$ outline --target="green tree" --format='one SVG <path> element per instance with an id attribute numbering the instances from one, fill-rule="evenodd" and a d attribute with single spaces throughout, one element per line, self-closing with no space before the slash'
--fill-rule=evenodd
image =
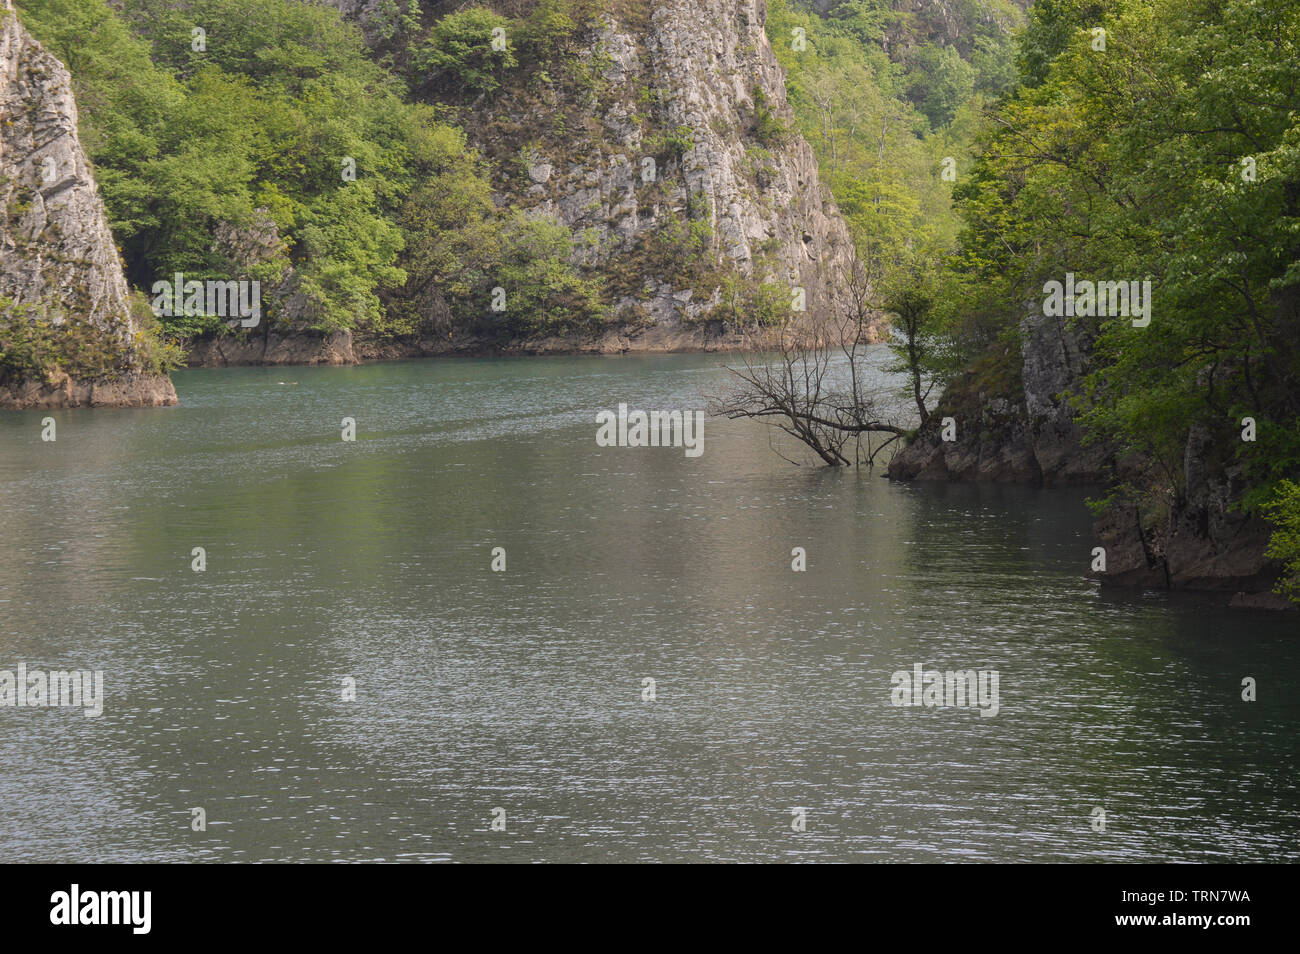
<path id="1" fill-rule="evenodd" d="M 509 19 L 483 7 L 471 7 L 445 16 L 433 26 L 423 44 L 418 47 L 413 58 L 413 65 L 420 77 L 419 86 L 451 82 L 460 83 L 475 91 L 489 92 L 500 87 L 502 73 L 518 65 L 510 33 L 512 25 Z M 497 36 L 501 38 L 500 49 L 493 48 L 495 30 L 501 31 Z"/>
<path id="2" fill-rule="evenodd" d="M 569 228 L 553 220 L 518 212 L 504 221 L 496 260 L 489 265 L 489 280 L 504 290 L 506 306 L 503 316 L 509 329 L 517 333 L 559 333 L 589 326 L 603 319 L 604 309 L 597 284 L 581 276 L 571 263 L 574 252 L 573 238 Z"/>
<path id="3" fill-rule="evenodd" d="M 914 53 L 910 65 L 909 98 L 934 126 L 945 126 L 954 119 L 960 106 L 973 95 L 975 83 L 975 69 L 951 46 L 925 45 Z"/>
<path id="4" fill-rule="evenodd" d="M 1300 150 L 1300 97 L 1292 67 L 1300 56 L 1300 10 L 1289 4 L 1259 4 L 1245 0 L 1132 0 L 1100 10 L 1083 3 L 1036 4 L 1022 55 L 1023 85 L 997 108 L 978 142 L 975 166 L 954 191 L 964 223 L 957 266 L 966 295 L 963 333 L 992 351 L 1014 336 L 1024 306 L 1041 307 L 1045 281 L 1065 278 L 1150 283 L 1149 323 L 1112 311 L 1077 316 L 1073 325 L 1089 345 L 1089 374 L 1078 402 L 1089 440 L 1102 441 L 1146 469 L 1110 499 L 1130 503 L 1155 523 L 1188 501 L 1186 462 L 1193 446 L 1198 468 L 1230 478 L 1232 503 L 1247 513 L 1259 512 L 1300 469 Z M 1105 29 L 1106 50 L 1098 50 L 1085 26 Z M 1245 416 L 1256 421 L 1256 440 L 1240 438 Z"/>
<path id="5" fill-rule="evenodd" d="M 1266 555 L 1282 563 L 1282 575 L 1276 587 L 1278 593 L 1286 596 L 1300 604 L 1300 485 L 1288 480 L 1282 480 L 1277 487 L 1274 496 L 1265 507 L 1265 513 L 1275 526 Z"/>

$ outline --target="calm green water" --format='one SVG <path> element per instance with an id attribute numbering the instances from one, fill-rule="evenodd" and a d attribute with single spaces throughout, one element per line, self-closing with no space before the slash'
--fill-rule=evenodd
<path id="1" fill-rule="evenodd" d="M 1298 635 L 1294 617 L 1213 609 L 1198 598 L 1101 592 L 1083 577 L 1092 544 L 1081 494 L 996 486 L 892 485 L 877 475 L 787 465 L 759 424 L 708 419 L 701 458 L 673 449 L 597 448 L 595 412 L 610 407 L 694 409 L 726 377 L 718 357 L 433 360 L 342 369 L 213 369 L 176 374 L 179 409 L 55 413 L 58 441 L 41 442 L 41 413 L 0 413 L 0 668 L 103 669 L 107 701 L 98 720 L 66 708 L 0 708 L 0 847 L 6 860 L 87 861 L 1185 860 L 1275 861 L 1300 859 Z M 918 662 L 940 669 L 997 669 L 1001 710 L 893 707 L 890 675 Z M 1242 677 L 1258 679 L 1259 702 L 1240 701 Z M 339 440 L 344 416 L 358 420 L 358 441 Z M 494 546 L 507 549 L 507 572 L 489 570 Z M 794 546 L 807 548 L 807 572 L 790 571 Z M 206 809 L 207 831 L 191 831 L 191 808 Z M 207 571 L 190 570 L 194 546 L 206 548 Z M 492 831 L 493 808 L 505 808 L 506 831 Z M 1106 831 L 1093 831 L 1093 808 L 1106 809 Z M 794 808 L 806 810 L 806 831 L 791 830 Z M 642 700 L 643 678 L 656 679 L 656 700 Z M 345 676 L 356 680 L 356 701 L 342 700 Z"/>

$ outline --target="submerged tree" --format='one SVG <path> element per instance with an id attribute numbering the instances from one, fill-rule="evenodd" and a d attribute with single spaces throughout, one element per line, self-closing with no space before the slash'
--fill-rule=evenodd
<path id="1" fill-rule="evenodd" d="M 828 466 L 872 464 L 880 453 L 910 431 L 904 424 L 896 389 L 872 380 L 882 369 L 874 345 L 885 318 L 875 304 L 878 284 L 865 264 L 854 255 L 841 271 L 842 296 L 838 307 L 819 317 L 796 316 L 778 327 L 761 329 L 750 336 L 742 366 L 730 368 L 735 381 L 710 401 L 710 413 L 732 419 L 763 419 L 807 446 Z"/>

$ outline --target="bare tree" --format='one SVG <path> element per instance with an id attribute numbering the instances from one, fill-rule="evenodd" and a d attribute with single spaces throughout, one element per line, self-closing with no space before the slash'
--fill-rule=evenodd
<path id="1" fill-rule="evenodd" d="M 861 262 L 853 256 L 840 272 L 843 293 L 838 307 L 819 316 L 791 318 L 784 325 L 751 332 L 742 366 L 730 368 L 736 380 L 710 401 L 709 413 L 733 419 L 748 418 L 765 420 L 804 444 L 829 466 L 873 464 L 878 453 L 908 432 L 893 415 L 890 388 L 871 388 L 866 381 L 869 368 L 868 346 L 875 341 L 882 314 L 871 306 L 872 282 Z"/>

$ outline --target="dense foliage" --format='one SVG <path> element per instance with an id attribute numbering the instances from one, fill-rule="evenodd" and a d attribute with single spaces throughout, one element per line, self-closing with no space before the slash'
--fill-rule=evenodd
<path id="1" fill-rule="evenodd" d="M 1281 529 L 1274 548 L 1296 571 L 1294 533 L 1300 501 L 1285 480 L 1300 473 L 1300 88 L 1300 6 L 1279 0 L 1046 0 L 1034 6 L 1020 49 L 1021 82 L 1013 95 L 992 110 L 977 146 L 978 160 L 955 191 L 964 226 L 954 278 L 962 290 L 949 334 L 969 357 L 985 353 L 1016 335 L 1018 304 L 1040 305 L 1044 283 L 1072 273 L 1092 280 L 1151 281 L 1151 323 L 1136 328 L 1128 315 L 1077 319 L 1093 348 L 1081 411 L 1090 439 L 1105 441 L 1147 463 L 1147 473 L 1117 489 L 1114 499 L 1134 503 L 1153 520 L 1178 508 L 1187 493 L 1188 440 L 1195 440 L 1197 467 L 1235 487 L 1236 507 L 1270 515 Z"/>
<path id="2" fill-rule="evenodd" d="M 1014 33 L 1024 20 L 1019 7 L 1004 0 L 955 0 L 913 12 L 913 4 L 897 0 L 841 0 L 819 16 L 814 5 L 792 0 L 770 0 L 766 31 L 787 74 L 790 98 L 802 132 L 818 155 L 821 174 L 849 223 L 863 257 L 876 262 L 900 260 L 917 236 L 951 246 L 959 224 L 951 206 L 951 184 L 963 165 L 983 107 L 1013 85 Z"/>
<path id="3" fill-rule="evenodd" d="M 556 224 L 524 222 L 493 207 L 482 163 L 458 128 L 439 118 L 437 108 L 412 96 L 406 78 L 376 61 L 359 32 L 331 7 L 289 0 L 24 0 L 19 9 L 26 27 L 70 68 L 80 109 L 82 130 L 132 286 L 143 290 L 182 271 L 188 279 L 259 278 L 272 293 L 265 318 L 324 331 L 348 328 L 380 335 L 411 333 L 432 322 L 528 332 L 600 319 L 602 302 L 568 261 L 573 238 Z M 471 84 L 478 80 L 458 38 L 502 19 L 485 11 L 460 13 L 425 28 L 412 4 L 380 4 L 390 39 L 405 52 L 413 35 L 424 38 L 413 56 Z M 218 330 L 219 318 L 164 316 L 163 327 L 174 334 Z M 214 242 L 222 226 L 263 234 L 270 219 L 274 242 Z M 503 313 L 490 310 L 492 288 L 516 279 Z M 545 44 L 554 19 L 543 19 L 524 38 L 535 46 Z"/>

